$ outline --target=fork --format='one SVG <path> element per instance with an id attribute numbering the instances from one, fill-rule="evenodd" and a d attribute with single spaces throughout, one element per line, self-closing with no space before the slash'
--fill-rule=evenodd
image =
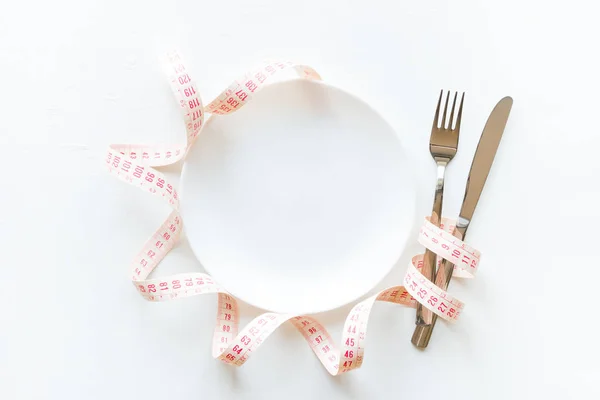
<path id="1" fill-rule="evenodd" d="M 437 177 L 434 200 L 430 222 L 438 227 L 440 226 L 442 211 L 444 184 L 446 167 L 454 157 L 457 151 L 464 98 L 464 91 L 461 97 L 459 108 L 456 117 L 456 124 L 453 129 L 453 126 L 456 102 L 458 93 L 454 93 L 454 98 L 448 121 L 446 119 L 450 95 L 450 91 L 447 92 L 446 99 L 441 120 L 438 121 L 443 94 L 443 90 L 441 90 L 436 109 L 430 139 L 430 152 L 437 165 Z M 433 282 L 435 278 L 436 268 L 436 254 L 426 248 L 423 260 L 423 264 L 421 273 L 431 281 Z M 416 320 L 416 325 L 428 325 L 432 323 L 433 313 L 419 303 L 417 307 Z"/>

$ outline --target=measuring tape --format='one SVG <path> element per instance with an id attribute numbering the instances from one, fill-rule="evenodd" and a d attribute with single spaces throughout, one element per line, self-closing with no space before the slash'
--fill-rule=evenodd
<path id="1" fill-rule="evenodd" d="M 235 366 L 241 366 L 275 329 L 285 322 L 290 322 L 303 336 L 313 351 L 330 374 L 337 375 L 360 367 L 363 361 L 367 324 L 371 309 L 376 301 L 384 301 L 415 308 L 418 302 L 443 319 L 452 322 L 457 320 L 463 308 L 463 303 L 435 285 L 419 272 L 422 265 L 423 255 L 413 257 L 404 279 L 405 286 L 396 286 L 385 289 L 354 306 L 346 319 L 339 347 L 324 327 L 313 317 L 265 312 L 239 331 L 239 314 L 237 300 L 205 273 L 182 273 L 162 278 L 148 279 L 149 275 L 177 242 L 182 230 L 182 220 L 178 211 L 179 199 L 174 185 L 159 171 L 153 168 L 172 164 L 184 158 L 194 143 L 203 126 L 205 113 L 225 115 L 239 110 L 279 72 L 292 69 L 303 79 L 321 80 L 319 74 L 310 67 L 290 62 L 271 61 L 235 81 L 205 108 L 196 86 L 181 56 L 174 51 L 165 57 L 165 70 L 175 96 L 181 108 L 185 123 L 187 138 L 185 145 L 153 146 L 126 144 L 110 145 L 105 162 L 109 172 L 120 179 L 165 200 L 174 209 L 166 220 L 146 242 L 131 264 L 131 279 L 138 292 L 148 301 L 163 301 L 210 293 L 218 294 L 218 309 L 212 349 L 213 357 Z M 419 233 L 419 243 L 438 254 L 438 265 L 444 258 L 455 265 L 455 277 L 474 277 L 479 263 L 480 253 L 460 240 L 453 221 L 444 218 L 439 229 L 426 219 Z"/>

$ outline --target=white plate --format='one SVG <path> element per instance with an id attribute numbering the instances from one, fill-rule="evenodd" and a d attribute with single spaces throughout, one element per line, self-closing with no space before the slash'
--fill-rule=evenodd
<path id="1" fill-rule="evenodd" d="M 318 82 L 292 80 L 269 85 L 256 95 L 250 103 L 233 115 L 210 117 L 184 163 L 181 186 L 181 210 L 185 231 L 193 251 L 209 274 L 236 297 L 257 307 L 277 312 L 312 313 L 329 310 L 346 304 L 366 294 L 387 274 L 397 261 L 411 233 L 415 219 L 415 188 L 407 158 L 393 129 L 368 105 L 343 90 Z"/>

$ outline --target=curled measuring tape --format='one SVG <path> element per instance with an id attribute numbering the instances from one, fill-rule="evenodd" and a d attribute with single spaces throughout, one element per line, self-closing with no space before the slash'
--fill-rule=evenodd
<path id="1" fill-rule="evenodd" d="M 419 272 L 422 262 L 422 254 L 413 258 L 404 279 L 405 286 L 394 286 L 381 291 L 353 307 L 346 320 L 339 347 L 324 327 L 314 317 L 272 313 L 264 313 L 239 330 L 239 313 L 236 299 L 205 273 L 181 273 L 167 277 L 148 279 L 150 274 L 173 247 L 181 234 L 182 222 L 178 209 L 179 201 L 176 189 L 161 172 L 153 168 L 172 164 L 182 159 L 194 143 L 203 126 L 205 112 L 224 115 L 234 112 L 242 107 L 280 71 L 292 69 L 303 79 L 321 79 L 317 72 L 310 67 L 289 62 L 270 62 L 235 81 L 205 108 L 195 85 L 181 56 L 175 52 L 165 56 L 165 69 L 174 94 L 182 110 L 187 134 L 186 144 L 169 146 L 154 146 L 127 144 L 110 145 L 105 162 L 110 173 L 122 180 L 163 199 L 172 207 L 173 211 L 134 258 L 131 264 L 131 279 L 138 292 L 148 301 L 162 301 L 215 292 L 218 296 L 217 318 L 213 339 L 213 356 L 231 365 L 241 366 L 272 332 L 287 321 L 297 328 L 329 373 L 335 375 L 360 367 L 363 361 L 367 324 L 371 309 L 376 301 L 390 302 L 413 308 L 419 302 L 443 319 L 449 321 L 457 320 L 463 308 L 463 303 L 432 283 Z M 444 219 L 441 230 L 426 220 L 419 234 L 419 242 L 439 255 L 438 262 L 443 258 L 455 264 L 456 277 L 474 277 L 481 254 L 457 238 L 452 221 Z"/>

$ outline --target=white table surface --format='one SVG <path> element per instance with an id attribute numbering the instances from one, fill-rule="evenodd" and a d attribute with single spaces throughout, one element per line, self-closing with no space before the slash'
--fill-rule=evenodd
<path id="1" fill-rule="evenodd" d="M 204 398 L 227 399 L 324 398 L 331 399 L 436 398 L 466 399 L 547 398 L 598 398 L 600 344 L 596 320 L 598 268 L 593 237 L 599 219 L 596 150 L 600 148 L 597 109 L 600 92 L 595 38 L 600 34 L 592 2 L 516 1 L 495 2 L 288 1 L 58 1 L 3 2 L 0 8 L 0 134 L 2 177 L 0 228 L 2 306 L 0 310 L 0 390 L 2 399 L 127 399 Z M 452 284 L 452 291 L 468 303 L 461 321 L 454 326 L 439 323 L 429 348 L 422 353 L 411 346 L 414 312 L 386 303 L 373 310 L 363 368 L 337 378 L 329 376 L 298 333 L 286 324 L 239 370 L 213 360 L 209 351 L 217 298 L 206 296 L 159 304 L 143 301 L 129 283 L 128 261 L 169 212 L 161 202 L 109 176 L 103 168 L 103 153 L 109 143 L 178 141 L 184 138 L 181 120 L 156 58 L 169 47 L 179 47 L 195 72 L 205 102 L 211 99 L 245 68 L 270 55 L 291 58 L 314 66 L 327 81 L 349 89 L 370 103 L 390 122 L 413 157 L 422 188 L 418 211 L 425 216 L 431 205 L 435 169 L 427 148 L 433 110 L 439 88 L 467 91 L 459 154 L 449 168 L 445 215 L 457 214 L 470 162 L 487 116 L 498 99 L 509 94 L 516 101 L 470 231 L 470 241 L 485 254 L 475 281 Z M 202 269 L 184 241 L 161 265 L 158 273 Z M 338 339 L 349 306 L 319 316 Z M 399 266 L 385 279 L 384 286 L 400 283 L 405 267 Z M 261 311 L 243 306 L 244 322 Z M 422 250 L 415 242 L 409 253 Z"/>

